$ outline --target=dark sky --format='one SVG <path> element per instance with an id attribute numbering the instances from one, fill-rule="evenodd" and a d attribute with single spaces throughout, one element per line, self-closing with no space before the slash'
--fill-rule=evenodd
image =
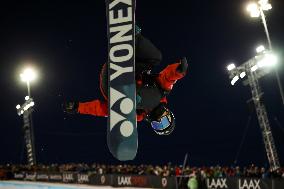
<path id="1" fill-rule="evenodd" d="M 139 125 L 139 149 L 136 159 L 132 163 L 167 163 L 182 164 L 184 156 L 188 152 L 190 165 L 232 165 L 239 151 L 237 164 L 244 165 L 255 163 L 259 165 L 267 165 L 266 155 L 255 113 L 251 113 L 246 102 L 250 97 L 250 89 L 240 84 L 231 87 L 226 70 L 227 64 L 233 61 L 240 64 L 255 55 L 255 48 L 258 44 L 267 42 L 260 20 L 249 18 L 244 11 L 245 1 L 237 0 L 232 1 L 224 0 L 178 0 L 172 1 L 156 0 L 154 1 L 137 1 L 136 19 L 142 30 L 142 34 L 150 39 L 163 52 L 163 61 L 156 71 L 184 56 L 189 59 L 189 71 L 187 76 L 176 84 L 169 98 L 169 104 L 176 117 L 176 130 L 171 136 L 164 137 L 158 136 L 144 123 Z M 38 0 L 34 2 L 30 1 L 15 1 L 10 4 L 0 4 L 0 85 L 1 91 L 0 122 L 0 163 L 19 163 L 24 161 L 23 154 L 22 118 L 17 115 L 15 106 L 24 102 L 24 96 L 28 93 L 25 84 L 19 81 L 19 73 L 27 61 L 39 70 L 39 78 L 31 87 L 36 106 L 33 114 L 38 162 L 42 163 L 59 162 L 85 162 L 118 163 L 108 151 L 106 140 L 106 118 L 79 115 L 67 116 L 62 113 L 61 104 L 64 100 L 74 100 L 87 101 L 100 98 L 98 74 L 101 67 L 106 60 L 107 47 L 105 9 L 104 0 L 71 2 Z M 284 107 L 281 102 L 275 75 L 271 73 L 261 80 L 261 83 L 274 137 L 282 164 L 284 164 Z M 274 48 L 278 52 L 280 59 L 284 51 L 284 2 L 273 0 L 273 10 L 266 15 Z M 281 79 L 284 84 L 283 59 L 279 63 L 278 68 Z M 245 133 L 248 118 L 251 114 L 252 118 Z"/>

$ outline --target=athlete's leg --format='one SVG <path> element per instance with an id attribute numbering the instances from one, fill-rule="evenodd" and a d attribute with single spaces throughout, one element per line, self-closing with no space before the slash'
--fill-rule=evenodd
<path id="1" fill-rule="evenodd" d="M 135 51 L 136 61 L 136 68 L 135 70 L 137 74 L 141 73 L 145 71 L 150 70 L 155 66 L 159 65 L 162 59 L 162 55 L 159 49 L 148 39 L 147 39 L 140 34 L 136 36 L 136 47 Z"/>

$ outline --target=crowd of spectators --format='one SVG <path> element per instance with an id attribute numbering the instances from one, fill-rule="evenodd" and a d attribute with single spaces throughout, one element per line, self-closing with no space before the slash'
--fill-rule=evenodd
<path id="1" fill-rule="evenodd" d="M 235 167 L 223 167 L 219 166 L 205 167 L 196 167 L 186 166 L 183 170 L 182 166 L 174 166 L 170 164 L 161 166 L 159 165 L 154 166 L 154 165 L 114 165 L 96 164 L 98 163 L 91 164 L 81 163 L 77 164 L 73 163 L 65 164 L 57 165 L 59 164 L 42 165 L 42 164 L 34 166 L 24 165 L 13 165 L 9 164 L 5 165 L 0 165 L 0 178 L 3 177 L 4 173 L 33 172 L 75 172 L 95 174 L 125 174 L 146 175 L 165 176 L 163 177 L 172 176 L 186 176 L 195 175 L 202 179 L 207 178 L 242 177 L 269 178 L 284 178 L 284 168 L 280 168 L 276 170 L 267 169 L 263 167 L 259 167 L 252 164 L 250 166 L 241 168 L 237 166 Z"/>

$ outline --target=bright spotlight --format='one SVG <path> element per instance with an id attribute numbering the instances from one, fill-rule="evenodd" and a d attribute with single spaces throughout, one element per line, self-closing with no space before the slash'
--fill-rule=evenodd
<path id="1" fill-rule="evenodd" d="M 265 54 L 265 56 L 257 63 L 258 67 L 260 67 L 273 66 L 277 64 L 278 60 L 276 56 L 277 55 L 271 54 Z"/>
<path id="2" fill-rule="evenodd" d="M 231 84 L 232 85 L 233 85 L 239 80 L 239 76 L 236 76 L 232 79 Z"/>
<path id="3" fill-rule="evenodd" d="M 227 66 L 227 70 L 230 71 L 236 68 L 235 64 L 231 63 L 233 64 L 231 64 Z"/>
<path id="4" fill-rule="evenodd" d="M 25 99 L 26 101 L 29 100 L 29 96 L 26 96 Z"/>
<path id="5" fill-rule="evenodd" d="M 246 72 L 242 72 L 240 75 L 241 78 L 244 78 L 246 76 Z"/>
<path id="6" fill-rule="evenodd" d="M 253 72 L 257 70 L 258 69 L 258 65 L 255 65 L 251 67 L 251 72 Z"/>
<path id="7" fill-rule="evenodd" d="M 272 9 L 272 5 L 270 4 L 264 4 L 266 5 L 262 6 L 262 9 L 266 11 Z"/>
<path id="8" fill-rule="evenodd" d="M 24 111 L 29 110 L 27 109 L 29 108 L 27 104 L 24 108 Z"/>
<path id="9" fill-rule="evenodd" d="M 18 104 L 16 107 L 17 110 L 20 109 L 21 106 Z"/>
<path id="10" fill-rule="evenodd" d="M 35 71 L 30 68 L 26 68 L 28 69 L 25 69 L 23 73 L 20 74 L 21 80 L 25 82 L 29 82 L 36 79 L 36 75 Z"/>
<path id="11" fill-rule="evenodd" d="M 268 4 L 268 0 L 259 0 L 259 3 L 263 11 L 264 10 L 266 11 L 272 9 L 272 6 L 269 2 Z"/>
<path id="12" fill-rule="evenodd" d="M 250 14 L 251 17 L 255 17 L 255 18 L 260 16 L 260 12 L 259 7 L 256 3 L 250 3 L 249 5 L 248 3 L 247 10 Z"/>
<path id="13" fill-rule="evenodd" d="M 262 45 L 261 45 L 257 47 L 256 50 L 257 53 L 263 53 L 261 52 L 265 51 L 265 47 Z"/>
<path id="14" fill-rule="evenodd" d="M 30 104 L 30 107 L 34 106 L 35 104 L 33 100 Z"/>

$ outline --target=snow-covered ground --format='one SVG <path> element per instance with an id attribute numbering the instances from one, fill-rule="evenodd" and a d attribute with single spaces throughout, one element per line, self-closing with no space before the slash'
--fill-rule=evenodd
<path id="1" fill-rule="evenodd" d="M 17 181 L 0 181 L 0 189 L 113 189 L 113 187 L 105 186 L 91 186 L 87 185 L 69 184 L 62 184 L 35 182 Z M 130 187 L 132 188 L 123 188 L 125 189 L 136 189 L 132 187 Z M 145 189 L 147 188 L 142 188 Z"/>

